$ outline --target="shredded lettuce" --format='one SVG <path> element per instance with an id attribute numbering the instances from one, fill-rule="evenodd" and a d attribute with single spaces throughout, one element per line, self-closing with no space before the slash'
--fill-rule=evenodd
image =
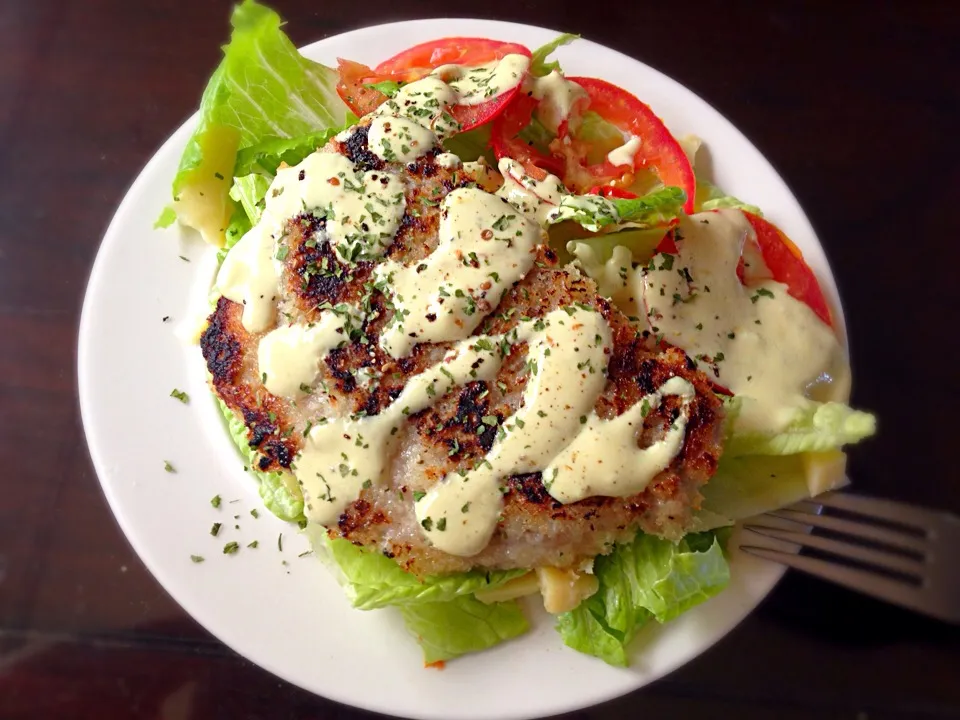
<path id="1" fill-rule="evenodd" d="M 400 610 L 408 630 L 416 636 L 422 648 L 425 664 L 448 660 L 467 653 L 481 651 L 523 634 L 528 630 L 529 625 L 519 605 L 514 601 L 486 604 L 470 596 L 462 596 L 446 602 L 432 602 L 402 606 Z"/>
<path id="2" fill-rule="evenodd" d="M 535 77 L 540 77 L 545 76 L 554 71 L 561 71 L 559 62 L 555 61 L 548 62 L 547 58 L 562 46 L 567 45 L 580 38 L 578 34 L 564 33 L 532 52 L 529 73 Z"/>
<path id="3" fill-rule="evenodd" d="M 354 606 L 363 610 L 426 603 L 442 603 L 483 590 L 498 587 L 513 578 L 525 574 L 525 570 L 456 573 L 420 578 L 402 569 L 395 561 L 380 554 L 366 551 L 343 539 L 329 539 L 323 531 L 311 533 L 311 540 L 319 556 L 329 558 L 339 570 L 345 591 Z"/>
<path id="4" fill-rule="evenodd" d="M 259 493 L 265 507 L 281 519 L 306 525 L 303 513 L 303 499 L 292 473 L 264 472 L 257 469 L 260 456 L 258 452 L 250 446 L 245 425 L 218 397 L 217 403 L 226 422 L 229 434 L 244 460 L 248 472 L 259 481 Z"/>
<path id="5" fill-rule="evenodd" d="M 552 222 L 571 220 L 579 224 L 588 230 L 595 232 L 606 226 L 621 224 L 629 224 L 635 227 L 650 227 L 670 221 L 679 215 L 686 200 L 686 195 L 681 188 L 668 186 L 634 199 L 608 199 L 597 195 L 565 196 L 551 218 Z"/>
<path id="6" fill-rule="evenodd" d="M 797 416 L 783 432 L 771 435 L 737 432 L 736 426 L 724 449 L 725 456 L 761 455 L 788 455 L 809 452 L 822 452 L 837 449 L 847 444 L 858 442 L 876 433 L 876 418 L 871 414 L 853 409 L 846 404 L 834 402 L 822 403 L 812 403 L 798 411 Z"/>
<path id="7" fill-rule="evenodd" d="M 722 549 L 723 535 L 716 533 L 689 534 L 677 544 L 642 533 L 631 543 L 618 545 L 610 555 L 597 557 L 593 569 L 600 583 L 599 591 L 574 610 L 559 616 L 557 628 L 565 644 L 581 652 L 597 656 L 612 665 L 624 667 L 629 661 L 627 647 L 640 628 L 652 619 L 663 624 L 722 591 L 730 580 L 729 568 Z"/>
<path id="8" fill-rule="evenodd" d="M 184 151 L 173 185 L 174 208 L 181 222 L 200 231 L 208 242 L 221 246 L 234 207 L 227 194 L 238 150 L 269 140 L 296 137 L 344 124 L 347 109 L 334 91 L 338 76 L 336 71 L 302 57 L 280 28 L 281 20 L 276 13 L 252 0 L 244 0 L 234 11 L 231 20 L 233 31 L 220 65 L 210 79 L 201 100 L 199 124 Z"/>

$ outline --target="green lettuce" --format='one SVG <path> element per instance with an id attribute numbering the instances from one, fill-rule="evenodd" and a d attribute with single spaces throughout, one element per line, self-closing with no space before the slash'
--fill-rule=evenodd
<path id="1" fill-rule="evenodd" d="M 580 38 L 578 34 L 564 33 L 553 40 L 536 49 L 532 54 L 529 70 L 530 74 L 536 77 L 541 77 L 549 74 L 554 71 L 561 71 L 559 62 L 555 61 L 548 62 L 547 58 L 556 51 L 559 47 L 567 45 Z"/>
<path id="2" fill-rule="evenodd" d="M 171 226 L 176 220 L 176 213 L 172 207 L 167 206 L 162 211 L 160 215 L 153 225 L 154 229 L 162 229 Z"/>
<path id="3" fill-rule="evenodd" d="M 264 472 L 257 469 L 260 455 L 249 443 L 246 425 L 217 397 L 217 403 L 226 422 L 229 434 L 244 460 L 248 472 L 259 481 L 259 494 L 266 508 L 282 520 L 297 522 L 305 526 L 303 511 L 304 505 L 302 495 L 291 473 L 271 472 Z"/>
<path id="4" fill-rule="evenodd" d="M 223 247 L 219 248 L 217 255 L 218 263 L 222 263 L 228 252 L 243 236 L 252 226 L 251 221 L 242 205 L 236 204 L 229 223 L 225 232 L 225 239 Z"/>
<path id="5" fill-rule="evenodd" d="M 334 91 L 338 76 L 336 71 L 302 57 L 281 29 L 281 20 L 276 13 L 252 0 L 245 0 L 233 11 L 231 40 L 225 47 L 223 60 L 210 79 L 201 100 L 199 122 L 184 151 L 173 184 L 174 207 L 181 222 L 200 231 L 208 242 L 220 246 L 233 209 L 228 193 L 238 150 L 269 140 L 295 137 L 343 125 L 347 109 Z"/>
<path id="6" fill-rule="evenodd" d="M 591 262 L 603 264 L 613 258 L 615 247 L 624 247 L 629 251 L 633 262 L 646 264 L 653 255 L 655 249 L 663 239 L 666 230 L 662 228 L 650 228 L 648 229 L 630 229 L 618 232 L 601 234 L 586 238 L 579 238 L 568 242 L 566 246 L 567 250 L 573 257 L 580 258 L 589 253 Z"/>
<path id="7" fill-rule="evenodd" d="M 427 603 L 444 603 L 459 597 L 473 595 L 476 591 L 493 589 L 516 577 L 526 574 L 525 570 L 455 573 L 421 578 L 402 569 L 395 561 L 380 554 L 364 550 L 343 539 L 329 539 L 322 530 L 310 534 L 318 556 L 329 558 L 339 570 L 342 584 L 352 604 L 362 610 Z"/>
<path id="8" fill-rule="evenodd" d="M 701 489 L 703 499 L 695 520 L 695 527 L 701 531 L 726 525 L 800 502 L 811 496 L 808 481 L 808 468 L 803 455 L 786 455 L 782 456 L 766 455 L 731 457 L 724 455 L 721 459 L 717 471 Z"/>
<path id="9" fill-rule="evenodd" d="M 497 168 L 497 161 L 490 146 L 491 130 L 491 124 L 487 123 L 466 132 L 457 134 L 444 139 L 443 144 L 445 151 L 456 154 L 464 162 L 470 162 L 477 161 L 482 156 L 492 168 Z"/>
<path id="10" fill-rule="evenodd" d="M 728 195 L 715 185 L 698 177 L 695 201 L 695 208 L 696 212 L 720 209 L 740 209 L 762 217 L 763 215 L 759 207 L 742 201 L 735 197 Z"/>
<path id="11" fill-rule="evenodd" d="M 549 145 L 556 137 L 540 120 L 535 114 L 531 116 L 530 123 L 522 129 L 518 136 L 522 140 L 530 145 L 539 152 L 545 155 L 550 155 Z"/>
<path id="12" fill-rule="evenodd" d="M 281 163 L 294 166 L 323 146 L 334 136 L 357 121 L 356 117 L 352 116 L 349 122 L 344 125 L 326 129 L 291 138 L 277 138 L 264 141 L 240 150 L 237 154 L 234 174 L 238 177 L 253 173 L 274 176 Z"/>
<path id="13" fill-rule="evenodd" d="M 724 456 L 762 455 L 787 455 L 834 450 L 848 444 L 858 442 L 876 433 L 876 419 L 872 414 L 856 410 L 845 404 L 836 402 L 812 403 L 798 411 L 798 415 L 784 431 L 776 434 L 746 433 L 737 431 L 736 423 L 724 449 Z"/>
<path id="14" fill-rule="evenodd" d="M 481 651 L 523 634 L 528 630 L 529 625 L 519 605 L 514 601 L 489 604 L 481 602 L 470 596 L 461 596 L 449 601 L 403 605 L 400 610 L 408 630 L 416 636 L 422 648 L 425 664 L 448 660 L 467 653 Z"/>
<path id="15" fill-rule="evenodd" d="M 574 610 L 559 616 L 557 628 L 565 644 L 581 652 L 594 655 L 615 666 L 626 666 L 629 660 L 627 646 L 641 628 L 652 619 L 663 624 L 719 593 L 729 583 L 729 569 L 721 544 L 723 536 L 716 533 L 690 534 L 677 544 L 641 533 L 632 543 L 618 545 L 610 555 L 597 557 L 594 570 L 599 582 L 599 590 Z"/>
<path id="16" fill-rule="evenodd" d="M 234 178 L 234 183 L 230 191 L 230 196 L 239 203 L 242 210 L 252 226 L 259 221 L 265 206 L 264 200 L 273 178 L 256 172 Z"/>
<path id="17" fill-rule="evenodd" d="M 648 227 L 668 222 L 679 215 L 686 200 L 685 192 L 679 187 L 669 186 L 654 191 L 637 198 L 627 199 L 616 198 L 608 199 L 597 195 L 565 196 L 551 218 L 552 222 L 571 220 L 594 232 L 611 225 L 626 224 L 642 227 Z"/>

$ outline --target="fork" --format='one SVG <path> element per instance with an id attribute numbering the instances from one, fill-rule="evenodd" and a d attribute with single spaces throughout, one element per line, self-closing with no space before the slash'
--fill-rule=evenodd
<path id="1" fill-rule="evenodd" d="M 759 516 L 747 522 L 743 528 L 760 535 L 814 551 L 819 557 L 758 545 L 740 545 L 743 551 L 799 570 L 875 597 L 948 622 L 960 624 L 960 517 L 953 514 L 850 493 L 833 492 L 822 495 L 795 506 Z"/>

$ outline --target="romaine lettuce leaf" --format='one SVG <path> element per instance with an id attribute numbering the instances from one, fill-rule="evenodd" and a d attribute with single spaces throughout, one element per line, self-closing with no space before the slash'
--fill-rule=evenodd
<path id="1" fill-rule="evenodd" d="M 551 222 L 559 222 L 569 220 L 576 222 L 588 230 L 595 232 L 608 225 L 627 224 L 636 227 L 651 227 L 671 220 L 679 215 L 686 200 L 685 192 L 679 187 L 669 186 L 654 191 L 640 197 L 631 199 L 613 198 L 609 199 L 596 195 L 564 196 L 551 217 Z"/>
<path id="2" fill-rule="evenodd" d="M 822 452 L 838 449 L 844 445 L 857 442 L 873 435 L 876 431 L 876 418 L 869 413 L 856 410 L 845 404 L 836 402 L 820 403 L 811 402 L 807 406 L 798 411 L 798 415 L 783 432 L 772 435 L 737 432 L 736 423 L 724 449 L 724 456 L 765 455 L 787 455 L 810 452 Z"/>
<path id="3" fill-rule="evenodd" d="M 173 185 L 174 207 L 180 222 L 199 230 L 208 242 L 222 247 L 232 208 L 227 194 L 238 150 L 272 139 L 295 137 L 343 125 L 347 109 L 336 93 L 337 72 L 301 56 L 280 28 L 281 21 L 276 13 L 252 0 L 245 0 L 234 11 L 231 21 L 233 30 L 229 44 L 224 47 L 224 58 L 210 79 L 201 100 L 199 125 L 184 150 Z"/>
<path id="4" fill-rule="evenodd" d="M 537 49 L 532 54 L 529 70 L 530 74 L 536 77 L 541 77 L 549 74 L 554 71 L 561 71 L 559 62 L 555 61 L 547 62 L 547 58 L 561 46 L 567 45 L 580 38 L 578 34 L 563 33 L 556 38 Z"/>
<path id="5" fill-rule="evenodd" d="M 449 601 L 404 605 L 400 609 L 408 630 L 417 637 L 423 651 L 425 664 L 448 660 L 467 653 L 484 650 L 525 633 L 529 625 L 519 605 L 514 601 L 486 604 L 470 596 L 461 596 Z"/>
<path id="6" fill-rule="evenodd" d="M 176 213 L 172 207 L 167 206 L 162 211 L 160 215 L 153 225 L 154 229 L 162 229 L 171 226 L 176 220 Z"/>
<path id="7" fill-rule="evenodd" d="M 243 236 L 252 227 L 252 223 L 245 210 L 241 204 L 234 203 L 234 211 L 225 232 L 225 241 L 223 247 L 218 249 L 217 257 L 218 263 L 222 263 L 228 252 Z"/>
<path id="8" fill-rule="evenodd" d="M 257 173 L 251 173 L 234 179 L 234 183 L 230 190 L 230 196 L 239 203 L 251 226 L 259 221 L 264 208 L 264 199 L 272 181 L 272 176 L 268 176 Z"/>
<path id="9" fill-rule="evenodd" d="M 404 606 L 413 604 L 446 602 L 458 597 L 470 595 L 480 590 L 491 589 L 528 572 L 523 570 L 457 573 L 420 578 L 402 569 L 395 561 L 380 554 L 364 550 L 343 539 L 329 539 L 322 530 L 309 533 L 318 556 L 330 559 L 339 570 L 343 587 L 353 605 L 363 611 L 394 605 Z"/>
<path id="10" fill-rule="evenodd" d="M 729 568 L 723 553 L 720 537 L 714 533 L 688 535 L 678 544 L 641 533 L 632 543 L 618 545 L 610 555 L 597 557 L 593 569 L 600 583 L 599 591 L 574 610 L 559 616 L 557 627 L 565 644 L 581 652 L 597 656 L 612 665 L 624 666 L 628 664 L 627 646 L 642 626 L 652 619 L 662 623 L 670 620 L 720 592 L 729 582 Z"/>
<path id="11" fill-rule="evenodd" d="M 696 212 L 727 208 L 745 210 L 761 217 L 764 216 L 759 207 L 742 201 L 735 197 L 725 194 L 720 188 L 705 180 L 697 177 L 697 184 L 695 200 L 695 208 Z"/>
<path id="12" fill-rule="evenodd" d="M 303 512 L 303 499 L 292 473 L 262 472 L 256 468 L 260 455 L 249 444 L 246 427 L 220 399 L 216 398 L 219 407 L 227 424 L 229 434 L 244 460 L 248 472 L 259 481 L 259 494 L 267 509 L 283 520 L 306 524 Z"/>
<path id="13" fill-rule="evenodd" d="M 239 177 L 252 173 L 258 173 L 274 176 L 281 162 L 291 166 L 297 165 L 305 158 L 327 143 L 335 135 L 356 121 L 355 117 L 345 126 L 339 126 L 322 130 L 291 138 L 278 138 L 265 141 L 240 150 L 237 154 L 234 174 Z"/>
<path id="14" fill-rule="evenodd" d="M 477 160 L 481 157 L 485 158 L 492 168 L 497 168 L 496 159 L 490 146 L 491 127 L 489 123 L 466 132 L 453 135 L 443 140 L 444 149 L 448 152 L 454 153 L 464 162 L 472 162 Z"/>

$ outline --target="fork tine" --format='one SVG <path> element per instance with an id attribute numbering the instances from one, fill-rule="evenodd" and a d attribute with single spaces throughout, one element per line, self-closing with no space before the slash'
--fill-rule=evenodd
<path id="1" fill-rule="evenodd" d="M 759 525 L 744 525 L 744 529 L 765 536 L 795 544 L 804 547 L 812 548 L 888 570 L 898 572 L 915 577 L 919 580 L 922 576 L 923 565 L 921 561 L 816 535 Z"/>
<path id="2" fill-rule="evenodd" d="M 809 501 L 829 507 L 869 517 L 874 517 L 909 527 L 915 527 L 919 530 L 924 530 L 930 526 L 934 514 L 924 509 L 909 505 L 887 500 L 843 492 L 833 492 L 814 497 Z"/>
<path id="3" fill-rule="evenodd" d="M 913 609 L 930 613 L 930 608 L 925 606 L 920 588 L 906 583 L 880 576 L 872 572 L 842 566 L 832 562 L 816 558 L 778 551 L 769 548 L 754 546 L 741 546 L 741 550 L 759 557 L 779 563 L 836 583 L 850 589 L 871 594 L 876 597 Z"/>
<path id="4" fill-rule="evenodd" d="M 836 517 L 810 514 L 789 509 L 784 509 L 768 513 L 769 516 L 831 531 L 841 533 L 895 547 L 913 551 L 922 554 L 926 546 L 926 541 L 922 538 L 894 530 Z"/>

